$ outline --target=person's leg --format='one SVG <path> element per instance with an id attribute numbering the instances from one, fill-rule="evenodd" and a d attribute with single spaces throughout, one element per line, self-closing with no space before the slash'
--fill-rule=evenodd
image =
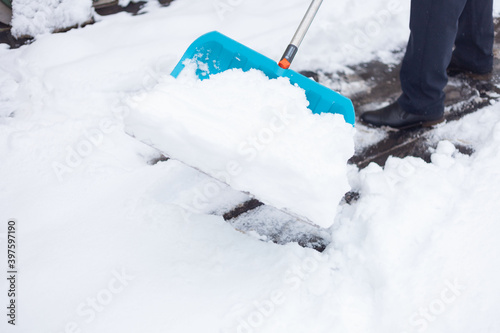
<path id="1" fill-rule="evenodd" d="M 493 61 L 494 25 L 493 20 L 493 0 L 468 0 L 458 22 L 458 31 L 455 43 L 455 50 L 453 51 L 452 62 L 453 66 L 459 68 L 475 73 L 482 74 L 492 71 Z"/>
<path id="2" fill-rule="evenodd" d="M 410 28 L 411 32 L 400 75 L 402 94 L 398 100 L 400 107 L 406 112 L 423 116 L 434 116 L 441 115 L 444 110 L 444 101 L 445 95 L 443 91 L 448 79 L 446 73 L 446 69 L 450 61 L 458 27 L 457 23 L 464 9 L 466 0 L 412 0 L 411 7 Z M 470 3 L 478 0 L 469 0 Z"/>

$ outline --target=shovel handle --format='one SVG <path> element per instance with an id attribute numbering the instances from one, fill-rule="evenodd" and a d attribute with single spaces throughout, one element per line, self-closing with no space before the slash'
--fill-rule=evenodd
<path id="1" fill-rule="evenodd" d="M 290 43 L 287 47 L 279 63 L 278 63 L 281 68 L 288 69 L 296 54 L 301 43 L 313 20 L 323 0 L 312 0 L 312 1 L 302 20 L 297 29 Z"/>

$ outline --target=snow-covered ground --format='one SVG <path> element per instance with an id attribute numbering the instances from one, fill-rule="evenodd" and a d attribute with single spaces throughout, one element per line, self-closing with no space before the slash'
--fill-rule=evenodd
<path id="1" fill-rule="evenodd" d="M 351 166 L 347 177 L 352 188 L 361 195 L 353 205 L 339 205 L 334 225 L 326 230 L 332 241 L 323 254 L 291 243 L 284 245 L 263 241 L 257 233 L 243 234 L 211 212 L 220 212 L 248 197 L 222 185 L 210 193 L 207 176 L 174 160 L 149 164 L 159 153 L 125 133 L 124 122 L 129 112 L 125 100 L 149 90 L 168 75 L 188 45 L 201 34 L 215 29 L 275 59 L 281 55 L 308 4 L 309 0 L 272 1 L 176 0 L 168 8 L 149 3 L 143 15 L 132 17 L 124 13 L 102 18 L 98 23 L 62 34 L 40 34 L 33 43 L 12 51 L 0 44 L 0 228 L 2 279 L 0 297 L 3 310 L 0 326 L 3 332 L 417 332 L 498 332 L 500 328 L 500 266 L 497 261 L 500 254 L 498 206 L 500 199 L 500 106 L 494 104 L 462 119 L 439 127 L 436 136 L 441 140 L 428 164 L 418 158 L 389 159 L 384 169 L 373 164 L 360 171 Z M 341 70 L 346 64 L 378 58 L 391 63 L 393 50 L 403 48 L 408 34 L 408 3 L 404 1 L 325 1 L 294 63 L 295 69 Z M 16 326 L 8 324 L 8 309 L 7 238 L 8 219 L 16 219 Z M 452 144 L 456 142 L 476 149 L 472 156 L 461 155 Z M 275 219 L 275 213 L 262 210 L 260 222 Z"/>

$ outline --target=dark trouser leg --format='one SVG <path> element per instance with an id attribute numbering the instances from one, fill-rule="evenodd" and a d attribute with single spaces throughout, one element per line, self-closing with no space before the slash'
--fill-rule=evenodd
<path id="1" fill-rule="evenodd" d="M 443 89 L 447 83 L 446 69 L 450 61 L 458 27 L 457 23 L 463 11 L 467 0 L 411 0 L 411 7 L 410 28 L 411 32 L 400 74 L 401 85 L 403 93 L 398 100 L 399 104 L 405 111 L 421 115 L 434 115 L 441 114 L 444 109 L 444 94 Z"/>
<path id="2" fill-rule="evenodd" d="M 492 12 L 493 0 L 468 0 L 466 4 L 463 12 L 459 19 L 457 36 L 455 42 L 455 49 L 453 53 L 453 63 L 461 68 L 480 74 L 488 73 L 492 70 L 493 62 L 493 54 L 494 28 Z"/>

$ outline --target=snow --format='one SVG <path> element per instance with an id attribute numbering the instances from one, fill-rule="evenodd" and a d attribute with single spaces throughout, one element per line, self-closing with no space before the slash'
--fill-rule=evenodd
<path id="1" fill-rule="evenodd" d="M 159 153 L 125 133 L 126 101 L 133 96 L 154 91 L 157 84 L 170 84 L 166 78 L 188 45 L 201 34 L 215 29 L 275 59 L 281 55 L 309 1 L 291 0 L 285 4 L 275 1 L 176 1 L 164 9 L 151 4 L 147 14 L 132 17 L 124 13 L 102 18 L 98 23 L 61 34 L 40 34 L 32 44 L 13 50 L 0 46 L 0 248 L 1 270 L 6 273 L 6 222 L 15 217 L 18 227 L 18 316 L 15 327 L 7 324 L 5 307 L 0 324 L 2 332 L 324 332 L 495 332 L 500 330 L 499 310 L 500 288 L 498 203 L 500 199 L 500 105 L 493 104 L 457 121 L 440 126 L 434 139 L 439 142 L 429 164 L 418 158 L 391 158 L 383 169 L 373 164 L 362 170 L 348 167 L 349 185 L 361 195 L 354 204 L 340 203 L 333 227 L 319 230 L 318 235 L 328 233 L 332 243 L 322 253 L 291 243 L 280 245 L 265 241 L 259 234 L 263 223 L 282 219 L 279 213 L 263 206 L 252 216 L 260 225 L 243 233 L 237 230 L 246 222 L 242 219 L 233 226 L 217 215 L 249 197 L 219 183 L 219 193 L 208 198 L 200 211 L 190 209 L 194 198 L 204 191 L 208 176 L 173 160 L 149 164 Z M 352 58 L 346 58 L 341 47 L 389 4 L 386 0 L 325 2 L 294 63 L 295 69 L 338 69 L 358 60 L 367 61 L 377 56 L 391 62 L 391 51 L 404 46 L 407 36 L 407 1 Z M 468 144 L 475 150 L 471 156 L 463 155 L 454 146 Z M 4 276 L 0 293 L 3 304 L 7 304 L 7 281 Z M 223 14 L 214 6 L 223 4 L 227 10 Z"/>
<path id="2" fill-rule="evenodd" d="M 179 81 L 168 75 L 152 90 L 133 97 L 130 114 L 125 119 L 126 131 L 138 139 L 155 147 L 170 157 L 181 161 L 206 173 L 237 190 L 250 193 L 265 203 L 311 221 L 319 226 L 328 227 L 333 224 L 337 204 L 350 189 L 346 177 L 347 161 L 353 154 L 353 126 L 345 122 L 342 115 L 326 113 L 319 115 L 310 112 L 304 90 L 292 85 L 287 78 L 270 79 L 260 71 L 231 70 L 211 76 L 209 80 L 200 81 L 195 74 L 198 65 L 193 63 L 190 69 L 184 70 Z M 194 210 L 199 203 L 194 202 Z"/>
<path id="3" fill-rule="evenodd" d="M 93 12 L 92 7 L 92 0 L 46 0 L 40 1 L 20 0 L 12 1 L 12 33 L 15 37 L 28 36 L 36 36 L 40 34 L 53 32 L 59 29 L 63 29 L 87 23 L 91 20 Z"/>

